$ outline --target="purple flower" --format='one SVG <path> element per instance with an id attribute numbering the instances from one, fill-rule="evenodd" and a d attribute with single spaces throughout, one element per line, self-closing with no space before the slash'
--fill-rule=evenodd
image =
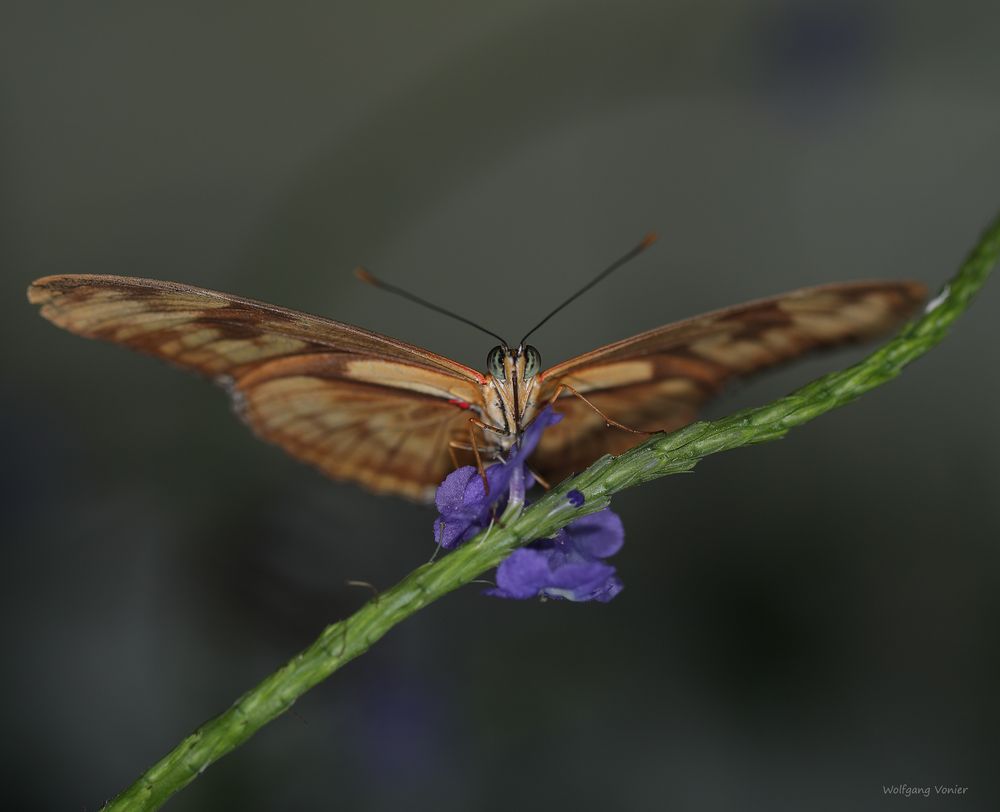
<path id="1" fill-rule="evenodd" d="M 575 601 L 609 601 L 623 589 L 614 567 L 602 560 L 617 552 L 623 544 L 624 532 L 621 519 L 608 508 L 570 523 L 551 538 L 536 540 L 512 553 L 497 569 L 497 588 L 488 590 L 487 594 L 503 598 L 524 599 L 542 596 Z M 510 504 L 524 501 L 526 491 L 534 482 L 525 462 L 536 447 L 545 428 L 558 422 L 562 418 L 549 406 L 542 411 L 525 431 L 519 443 L 512 448 L 507 459 L 486 468 L 487 490 L 477 469 L 471 466 L 460 467 L 447 476 L 438 488 L 435 499 L 439 514 L 434 525 L 435 540 L 442 548 L 451 549 L 475 536 Z M 573 489 L 565 497 L 574 508 L 583 505 L 586 499 L 581 491 Z"/>
<path id="2" fill-rule="evenodd" d="M 562 417 L 548 405 L 526 429 L 519 443 L 512 448 L 507 460 L 488 466 L 484 471 L 489 485 L 488 493 L 476 468 L 472 466 L 460 467 L 447 476 L 438 488 L 435 499 L 439 514 L 434 524 L 434 540 L 446 549 L 450 549 L 473 537 L 488 525 L 494 514 L 501 513 L 510 499 L 523 501 L 525 490 L 533 485 L 533 479 L 526 468 L 526 461 L 537 445 L 545 428 L 560 421 Z"/>
<path id="3" fill-rule="evenodd" d="M 595 600 L 608 603 L 624 587 L 615 574 L 615 568 L 601 560 L 618 552 L 624 542 L 624 529 L 620 518 L 608 508 L 581 518 L 561 529 L 552 539 L 541 539 L 515 551 L 501 563 L 497 571 L 497 587 L 486 593 L 498 597 L 524 599 L 540 596 L 575 601 Z"/>

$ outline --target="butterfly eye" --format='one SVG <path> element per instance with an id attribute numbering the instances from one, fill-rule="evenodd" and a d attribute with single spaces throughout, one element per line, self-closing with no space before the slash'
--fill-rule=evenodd
<path id="1" fill-rule="evenodd" d="M 487 368 L 490 374 L 501 381 L 505 380 L 505 368 L 504 363 L 505 353 L 504 348 L 500 346 L 496 346 L 488 352 L 487 361 Z"/>
<path id="2" fill-rule="evenodd" d="M 532 378 L 540 371 L 541 359 L 540 354 L 537 349 L 530 345 L 526 345 L 523 350 L 525 357 L 524 376 L 525 380 Z"/>

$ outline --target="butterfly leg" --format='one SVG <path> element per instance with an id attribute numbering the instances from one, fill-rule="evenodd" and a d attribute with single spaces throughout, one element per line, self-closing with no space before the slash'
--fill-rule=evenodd
<path id="1" fill-rule="evenodd" d="M 473 453 L 475 458 L 476 466 L 483 483 L 485 494 L 489 494 L 489 484 L 485 472 L 478 446 L 475 438 L 474 425 L 478 423 L 482 426 L 486 425 L 474 418 L 470 418 L 469 425 L 469 435 Z"/>
<path id="2" fill-rule="evenodd" d="M 551 490 L 551 484 L 545 479 L 536 471 L 529 467 L 528 469 L 532 476 L 542 487 L 545 491 Z"/>
<path id="3" fill-rule="evenodd" d="M 459 442 L 451 439 L 448 444 L 448 450 L 454 469 L 458 469 L 460 467 L 458 459 L 455 452 L 456 449 L 463 450 L 471 450 L 471 448 L 468 444 Z"/>
<path id="4" fill-rule="evenodd" d="M 448 450 L 453 464 L 456 468 L 460 467 L 455 453 L 455 449 L 473 452 L 478 473 L 483 481 L 485 492 L 489 494 L 489 486 L 479 447 L 476 440 L 474 428 L 479 427 L 484 433 L 488 430 L 498 434 L 505 434 L 502 430 L 492 426 L 475 417 L 469 417 L 469 443 L 454 440 L 449 441 Z"/>
<path id="5" fill-rule="evenodd" d="M 448 441 L 448 449 L 454 468 L 461 468 L 455 450 L 472 451 L 476 460 L 477 469 L 484 480 L 484 486 L 488 487 L 485 477 L 485 472 L 478 446 L 475 440 L 473 429 L 470 424 L 469 430 L 470 442 L 463 442 L 455 440 Z"/>
<path id="6" fill-rule="evenodd" d="M 547 405 L 552 405 L 560 397 L 564 390 L 569 392 L 581 400 L 594 411 L 603 418 L 608 426 L 613 426 L 635 434 L 652 435 L 658 432 L 653 432 L 635 429 L 624 425 L 616 421 L 607 415 L 583 395 L 571 386 L 565 383 L 561 383 Z"/>
<path id="7" fill-rule="evenodd" d="M 455 469 L 461 467 L 455 453 L 455 449 L 466 451 L 472 451 L 475 456 L 478 470 L 482 478 L 488 493 L 488 485 L 485 478 L 485 474 L 478 448 L 475 444 L 471 425 L 469 429 L 472 442 L 467 443 L 454 440 L 449 441 L 448 445 L 448 449 L 453 465 Z"/>
<path id="8" fill-rule="evenodd" d="M 473 427 L 478 427 L 484 432 L 484 439 L 486 432 L 489 431 L 500 436 L 509 436 L 509 433 L 504 430 L 488 424 L 476 417 L 469 417 L 469 434 L 472 450 L 475 456 L 477 468 L 484 484 L 485 492 L 489 494 L 489 487 L 483 466 Z"/>

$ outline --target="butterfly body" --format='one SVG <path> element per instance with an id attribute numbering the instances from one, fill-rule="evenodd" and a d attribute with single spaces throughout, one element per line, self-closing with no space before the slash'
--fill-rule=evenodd
<path id="1" fill-rule="evenodd" d="M 544 478 L 557 481 L 606 453 L 619 454 L 642 440 L 642 436 L 610 425 L 608 418 L 643 432 L 671 431 L 695 419 L 700 407 L 729 381 L 796 358 L 807 352 L 865 339 L 884 332 L 912 313 L 925 297 L 924 285 L 914 282 L 853 282 L 795 291 L 650 330 L 541 370 L 539 352 L 529 345 L 493 347 L 485 374 L 424 349 L 347 324 L 224 293 L 172 282 L 108 275 L 60 275 L 35 280 L 28 297 L 48 320 L 74 333 L 127 346 L 212 379 L 229 391 L 236 412 L 259 436 L 335 478 L 357 482 L 371 490 L 426 501 L 454 465 L 452 451 L 473 446 L 490 458 L 508 451 L 541 408 L 552 400 L 564 420 L 547 429 L 530 463 Z"/>

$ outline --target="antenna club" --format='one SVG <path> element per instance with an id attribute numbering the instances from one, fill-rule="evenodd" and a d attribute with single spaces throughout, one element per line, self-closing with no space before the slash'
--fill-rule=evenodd
<path id="1" fill-rule="evenodd" d="M 353 271 L 355 277 L 362 282 L 373 286 L 378 287 L 379 283 L 377 279 L 367 269 L 362 266 L 357 266 Z"/>
<path id="2" fill-rule="evenodd" d="M 658 234 L 655 232 L 650 232 L 645 235 L 640 244 L 640 248 L 644 250 L 650 246 L 658 240 Z"/>

